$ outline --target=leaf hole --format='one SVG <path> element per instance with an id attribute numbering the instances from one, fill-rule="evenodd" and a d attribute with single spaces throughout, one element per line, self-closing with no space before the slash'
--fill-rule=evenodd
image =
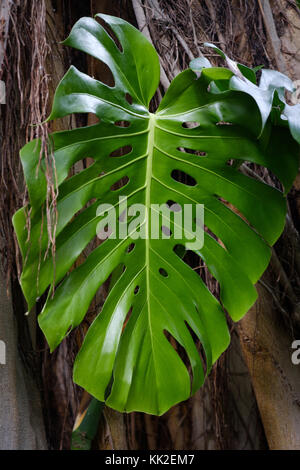
<path id="1" fill-rule="evenodd" d="M 82 170 L 86 170 L 96 164 L 94 159 L 92 157 L 86 156 L 86 157 L 79 160 L 74 163 L 68 168 L 66 170 L 69 172 L 64 174 L 70 178 L 82 172 Z M 44 161 L 42 161 L 42 163 L 43 167 L 44 167 Z M 45 172 L 46 168 L 43 168 L 44 170 Z M 87 170 L 90 171 L 94 171 L 92 170 Z"/>
<path id="2" fill-rule="evenodd" d="M 98 21 L 103 28 L 113 41 L 118 49 L 119 49 L 119 51 L 123 53 L 123 48 L 117 36 L 109 24 L 105 22 L 105 20 L 99 17 L 96 17 Z"/>
<path id="3" fill-rule="evenodd" d="M 128 176 L 124 176 L 112 185 L 110 189 L 112 191 L 116 191 L 124 187 L 128 184 L 130 180 Z"/>
<path id="4" fill-rule="evenodd" d="M 136 286 L 134 290 L 134 295 L 137 295 L 140 289 L 140 286 Z"/>
<path id="5" fill-rule="evenodd" d="M 132 150 L 132 146 L 130 145 L 125 145 L 127 146 L 123 146 L 111 152 L 109 156 L 114 158 L 117 157 L 121 157 L 129 154 Z"/>
<path id="6" fill-rule="evenodd" d="M 180 244 L 178 244 L 174 246 L 173 250 L 176 255 L 188 266 L 200 275 L 203 274 L 204 263 L 203 263 L 201 258 L 195 253 L 191 250 L 187 250 L 184 245 Z"/>
<path id="7" fill-rule="evenodd" d="M 184 245 L 180 244 L 176 244 L 173 248 L 174 253 L 175 253 L 178 257 L 183 258 L 186 252 L 186 249 Z"/>
<path id="8" fill-rule="evenodd" d="M 118 127 L 122 127 L 126 128 L 130 126 L 132 124 L 128 121 L 121 120 L 119 121 L 115 121 L 114 125 Z"/>
<path id="9" fill-rule="evenodd" d="M 133 99 L 131 95 L 128 93 L 126 93 L 125 96 L 126 101 L 130 104 L 134 103 L 133 102 Z"/>
<path id="10" fill-rule="evenodd" d="M 126 315 L 123 325 L 122 332 L 123 333 L 125 328 L 129 321 L 133 310 L 133 307 L 131 306 L 127 314 Z"/>
<path id="11" fill-rule="evenodd" d="M 221 239 L 210 229 L 205 225 L 204 224 L 204 228 L 205 232 L 209 234 L 221 247 L 227 251 L 227 249 L 225 245 Z M 197 224 L 197 221 L 196 222 Z"/>
<path id="12" fill-rule="evenodd" d="M 200 123 L 195 121 L 186 121 L 188 122 L 183 122 L 182 125 L 183 128 L 187 128 L 191 129 L 192 128 L 196 128 L 200 126 Z"/>
<path id="13" fill-rule="evenodd" d="M 173 212 L 180 212 L 182 209 L 181 205 L 171 200 L 168 200 L 166 204 L 167 205 L 169 210 Z"/>
<path id="14" fill-rule="evenodd" d="M 233 124 L 234 123 L 224 121 L 220 121 L 215 124 L 218 126 L 232 126 Z"/>
<path id="15" fill-rule="evenodd" d="M 184 184 L 188 186 L 195 186 L 197 185 L 197 181 L 191 176 L 184 172 L 180 170 L 173 170 L 171 173 L 171 178 L 178 182 Z"/>
<path id="16" fill-rule="evenodd" d="M 204 151 L 191 149 L 189 148 L 177 147 L 177 150 L 181 152 L 186 153 L 193 154 L 199 156 L 207 156 L 207 153 Z"/>
<path id="17" fill-rule="evenodd" d="M 159 271 L 160 274 L 164 277 L 168 277 L 168 273 L 167 272 L 164 268 L 160 268 Z"/>
<path id="18" fill-rule="evenodd" d="M 205 375 L 207 371 L 207 363 L 205 351 L 197 335 L 187 321 L 185 321 L 185 324 L 196 346 L 199 353 L 200 359 L 202 366 L 204 374 Z M 198 309 L 196 305 L 195 304 L 195 308 L 199 316 L 200 316 L 199 310 Z"/>
<path id="19" fill-rule="evenodd" d="M 134 249 L 135 247 L 135 243 L 131 243 L 126 249 L 127 254 L 128 253 L 131 253 Z"/>
<path id="20" fill-rule="evenodd" d="M 215 197 L 223 204 L 231 210 L 238 215 L 252 228 L 253 228 L 255 232 L 256 230 L 244 215 L 236 206 L 225 199 L 216 194 L 214 194 L 214 198 Z"/>
<path id="21" fill-rule="evenodd" d="M 114 76 L 109 66 L 104 62 L 98 59 L 97 64 L 97 76 L 99 76 L 100 81 L 111 88 L 115 87 L 115 81 Z"/>
<path id="22" fill-rule="evenodd" d="M 193 376 L 191 363 L 187 353 L 185 349 L 176 339 L 171 333 L 166 330 L 162 330 L 166 338 L 170 344 L 176 352 L 185 366 L 188 372 L 190 379 L 190 394 L 192 389 Z"/>
<path id="23" fill-rule="evenodd" d="M 209 270 L 202 258 L 197 254 L 191 250 L 187 250 L 183 244 L 176 244 L 173 249 L 174 253 L 192 270 L 198 275 L 199 275 L 209 288 L 210 292 L 215 298 L 219 300 L 219 294 L 220 290 L 218 281 Z"/>

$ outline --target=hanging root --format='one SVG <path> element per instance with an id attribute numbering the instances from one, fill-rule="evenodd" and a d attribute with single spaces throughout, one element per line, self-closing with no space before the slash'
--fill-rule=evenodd
<path id="1" fill-rule="evenodd" d="M 42 159 L 44 163 L 47 188 L 45 208 L 48 237 L 48 244 L 45 257 L 50 249 L 55 260 L 55 241 L 57 221 L 57 198 L 56 171 L 53 153 L 53 144 L 49 136 L 49 125 L 43 122 L 47 116 L 49 76 L 46 72 L 47 55 L 51 52 L 46 39 L 46 7 L 45 0 L 15 1 L 11 8 L 10 17 L 10 26 L 3 69 L 3 79 L 6 84 L 6 95 L 9 108 L 3 106 L 1 110 L 1 133 L 0 137 L 2 146 L 1 164 L 0 199 L 1 208 L 0 217 L 0 252 L 2 263 L 2 267 L 7 276 L 7 286 L 16 264 L 18 277 L 21 272 L 21 263 L 20 254 L 11 222 L 11 215 L 23 205 L 28 206 L 26 224 L 28 248 L 30 250 L 30 231 L 31 225 L 30 216 L 31 212 L 19 157 L 19 150 L 27 142 L 33 139 L 40 139 L 41 145 L 40 159 L 37 168 L 38 172 Z"/>

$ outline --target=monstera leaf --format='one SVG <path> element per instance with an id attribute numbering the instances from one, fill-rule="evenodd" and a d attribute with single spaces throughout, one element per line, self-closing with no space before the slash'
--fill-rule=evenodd
<path id="1" fill-rule="evenodd" d="M 273 120 L 280 119 L 287 121 L 291 133 L 295 140 L 300 144 L 300 103 L 293 106 L 287 104 L 285 98 L 285 90 L 291 92 L 295 91 L 293 83 L 287 76 L 275 70 L 262 69 L 259 86 L 257 86 L 255 72 L 261 69 L 261 66 L 251 69 L 230 59 L 224 52 L 214 45 L 206 42 L 204 45 L 213 49 L 227 62 L 228 66 L 233 72 L 226 83 L 222 82 L 220 87 L 215 81 L 211 85 L 211 91 L 218 93 L 225 89 L 237 90 L 242 91 L 250 95 L 255 101 L 260 111 L 262 122 L 262 131 L 271 112 L 273 116 Z M 210 67 L 210 62 L 203 58 L 198 58 L 193 60 L 190 64 L 191 69 L 196 72 L 200 71 L 204 67 Z M 207 62 L 205 66 L 204 60 Z"/>
<path id="2" fill-rule="evenodd" d="M 114 86 L 109 86 L 71 67 L 58 85 L 49 119 L 56 119 L 74 113 L 93 113 L 100 119 L 97 124 L 72 130 L 53 133 L 51 137 L 58 192 L 55 260 L 48 244 L 45 203 L 47 195 L 47 181 L 45 173 L 45 157 L 40 157 L 41 142 L 31 141 L 20 152 L 31 204 L 16 213 L 13 220 L 23 257 L 23 272 L 20 281 L 30 310 L 39 297 L 48 290 L 48 296 L 38 320 L 52 351 L 68 333 L 81 323 L 98 289 L 110 277 L 110 291 L 101 311 L 90 327 L 75 362 L 73 380 L 101 401 L 120 411 L 140 411 L 160 415 L 176 403 L 186 399 L 200 387 L 213 364 L 227 347 L 230 341 L 225 312 L 235 321 L 240 320 L 258 297 L 254 286 L 270 260 L 271 247 L 283 230 L 286 208 L 285 196 L 297 171 L 299 146 L 291 135 L 287 122 L 271 113 L 263 120 L 256 100 L 244 90 L 229 89 L 234 72 L 226 68 L 202 67 L 199 75 L 188 69 L 174 79 L 155 114 L 149 112 L 149 103 L 159 83 L 159 61 L 155 51 L 142 34 L 124 20 L 105 15 L 98 15 L 104 24 L 90 18 L 79 19 L 64 44 L 85 52 L 104 62 L 114 75 Z M 284 193 L 245 175 L 239 169 L 243 161 L 255 163 L 271 169 L 284 186 Z M 220 301 L 209 291 L 202 279 L 186 262 L 185 250 L 192 250 L 206 265 L 211 274 L 220 283 Z M 120 237 L 112 230 L 82 262 L 79 255 L 96 236 L 98 224 L 116 210 L 116 231 L 126 228 L 126 236 Z M 186 206 L 204 206 L 204 235 L 191 230 L 202 223 L 190 212 L 185 221 L 191 229 L 183 231 L 181 238 L 174 237 L 178 226 L 174 215 Z M 159 226 L 161 237 L 151 237 L 152 223 L 150 213 L 154 204 L 165 207 Z M 88 157 L 94 162 L 70 177 L 70 169 Z M 144 216 L 129 212 L 135 203 L 146 208 Z M 126 196 L 129 217 L 122 215 Z M 200 355 L 195 343 L 202 343 L 204 358 Z M 178 352 L 184 349 L 187 357 L 185 364 Z"/>

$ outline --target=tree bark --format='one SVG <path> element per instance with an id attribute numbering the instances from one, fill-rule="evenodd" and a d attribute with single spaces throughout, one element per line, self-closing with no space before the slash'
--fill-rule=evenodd
<path id="1" fill-rule="evenodd" d="M 258 283 L 259 298 L 255 305 L 240 322 L 238 327 L 243 350 L 249 370 L 266 436 L 271 450 L 300 450 L 300 366 L 294 365 L 291 361 L 293 336 L 287 329 L 280 314 L 274 308 L 272 295 L 262 285 Z M 266 275 L 263 282 L 269 282 Z"/>
<path id="2" fill-rule="evenodd" d="M 6 347 L 6 363 L 0 366 L 0 394 L 1 398 L 0 415 L 0 450 L 43 450 L 47 448 L 40 398 L 34 379 L 26 372 L 20 358 L 17 343 L 17 328 L 11 303 L 11 298 L 7 297 L 5 283 L 2 274 L 0 274 L 0 329 L 1 341 L 3 341 Z"/>

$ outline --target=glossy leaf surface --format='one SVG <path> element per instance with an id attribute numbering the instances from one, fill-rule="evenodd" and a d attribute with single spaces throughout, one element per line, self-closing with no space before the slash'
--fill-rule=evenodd
<path id="1" fill-rule="evenodd" d="M 21 285 L 30 309 L 55 280 L 55 293 L 50 292 L 38 321 L 53 351 L 70 331 L 81 323 L 97 290 L 112 274 L 109 294 L 101 311 L 89 329 L 74 366 L 74 380 L 99 400 L 120 411 L 141 411 L 160 415 L 176 403 L 186 399 L 201 386 L 212 365 L 227 347 L 230 339 L 225 314 L 225 309 L 234 321 L 240 320 L 257 298 L 255 284 L 267 266 L 271 247 L 283 230 L 286 208 L 285 197 L 280 191 L 241 173 L 237 167 L 228 165 L 229 160 L 252 162 L 270 168 L 288 191 L 297 171 L 299 148 L 285 123 L 262 118 L 258 102 L 243 89 L 228 89 L 234 72 L 224 68 L 202 67 L 200 78 L 189 68 L 174 79 L 155 114 L 149 112 L 149 103 L 159 83 L 159 62 L 156 52 L 140 32 L 122 19 L 99 14 L 106 24 L 105 28 L 94 19 L 83 18 L 77 22 L 65 44 L 85 52 L 104 62 L 113 74 L 115 85 L 111 87 L 71 67 L 57 87 L 50 119 L 56 119 L 74 113 L 93 113 L 101 120 L 95 125 L 52 134 L 57 182 L 59 190 L 55 264 L 49 252 L 45 210 L 46 186 L 44 159 L 39 166 L 40 143 L 35 141 L 29 143 L 20 152 L 30 199 L 30 242 L 26 228 L 26 208 L 21 209 L 14 215 L 14 224 L 24 261 Z M 220 302 L 213 296 L 199 275 L 185 263 L 183 255 L 191 234 L 185 233 L 180 240 L 174 238 L 175 227 L 168 201 L 178 204 L 204 204 L 204 246 L 194 250 L 220 284 Z M 127 196 L 128 208 L 138 202 L 148 210 L 137 226 L 118 218 L 117 230 L 122 223 L 129 229 L 126 238 L 108 238 L 100 243 L 81 264 L 73 265 L 96 235 L 97 227 L 104 214 L 96 210 L 100 204 L 111 204 L 121 212 L 119 196 Z M 166 205 L 165 222 L 170 220 L 170 238 L 151 239 L 150 208 L 152 204 Z M 94 163 L 73 176 L 68 176 L 74 165 L 87 157 Z M 192 377 L 175 348 L 178 343 L 186 352 Z M 204 365 L 194 341 L 200 339 L 205 354 Z M 147 238 L 136 238 L 139 230 L 144 230 Z"/>

